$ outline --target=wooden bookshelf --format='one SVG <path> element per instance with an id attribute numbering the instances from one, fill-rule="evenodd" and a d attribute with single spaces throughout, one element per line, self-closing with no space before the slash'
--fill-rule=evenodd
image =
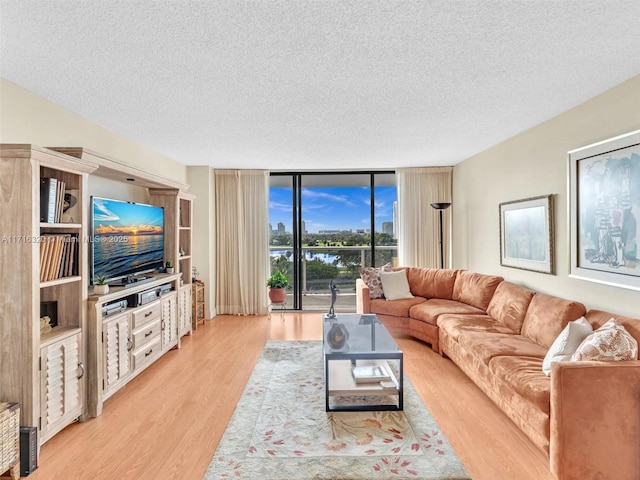
<path id="1" fill-rule="evenodd" d="M 0 148 L 0 177 L 4 180 L 0 185 L 0 216 L 3 220 L 2 238 L 0 242 L 0 256 L 3 260 L 3 267 L 0 271 L 0 302 L 3 306 L 3 320 L 0 326 L 4 354 L 0 374 L 0 388 L 4 400 L 20 402 L 20 425 L 38 427 L 39 444 L 44 443 L 62 428 L 86 415 L 84 370 L 85 352 L 82 336 L 86 329 L 85 309 L 88 279 L 88 252 L 86 239 L 88 235 L 88 201 L 87 176 L 97 168 L 97 164 L 79 160 L 59 152 L 32 145 L 2 144 Z M 43 178 L 52 179 L 65 188 L 52 193 L 52 203 L 58 209 L 49 221 L 41 221 L 41 182 Z M 66 222 L 61 210 L 67 188 L 80 198 L 72 221 Z M 40 310 L 42 302 L 55 306 L 56 322 L 41 334 Z M 75 239 L 73 247 L 68 251 L 62 239 Z"/>

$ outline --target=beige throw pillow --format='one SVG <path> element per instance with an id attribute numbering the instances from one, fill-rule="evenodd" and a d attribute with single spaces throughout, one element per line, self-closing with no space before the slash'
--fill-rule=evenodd
<path id="1" fill-rule="evenodd" d="M 587 337 L 580 345 L 571 358 L 572 361 L 584 361 L 588 360 L 603 361 L 613 361 L 636 360 L 638 357 L 638 344 L 634 337 L 620 324 L 613 317 L 611 319 Z"/>
<path id="2" fill-rule="evenodd" d="M 413 298 L 413 295 L 411 294 L 405 269 L 395 272 L 380 272 L 380 276 L 383 288 L 385 298 L 388 300 L 395 300 L 400 299 Z"/>
<path id="3" fill-rule="evenodd" d="M 551 364 L 562 361 L 569 361 L 582 342 L 586 338 L 593 332 L 593 328 L 584 316 L 579 319 L 568 323 L 564 329 L 553 342 L 544 359 L 542 365 L 542 369 L 545 375 L 549 376 L 551 372 Z"/>
<path id="4" fill-rule="evenodd" d="M 380 277 L 380 271 L 392 271 L 392 263 L 388 263 L 379 268 L 373 267 L 360 267 L 359 272 L 362 279 L 369 289 L 369 295 L 371 299 L 382 298 L 383 296 L 383 289 Z"/>

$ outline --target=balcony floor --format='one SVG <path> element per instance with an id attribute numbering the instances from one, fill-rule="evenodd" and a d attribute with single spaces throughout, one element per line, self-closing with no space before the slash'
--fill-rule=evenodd
<path id="1" fill-rule="evenodd" d="M 307 293 L 302 295 L 302 311 L 309 312 L 328 312 L 331 304 L 331 293 Z M 335 313 L 355 313 L 356 309 L 356 293 L 346 293 L 344 294 L 338 294 L 334 307 Z M 293 304 L 293 296 L 289 293 L 287 296 L 286 304 L 288 308 L 292 308 Z"/>

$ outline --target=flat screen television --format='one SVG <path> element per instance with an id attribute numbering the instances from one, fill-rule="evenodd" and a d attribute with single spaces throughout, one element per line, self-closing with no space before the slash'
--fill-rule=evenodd
<path id="1" fill-rule="evenodd" d="M 91 230 L 91 275 L 92 283 L 98 276 L 104 276 L 108 282 L 114 282 L 144 273 L 151 272 L 163 267 L 164 261 L 164 209 L 161 207 L 104 198 L 93 196 L 91 200 L 92 207 Z"/>

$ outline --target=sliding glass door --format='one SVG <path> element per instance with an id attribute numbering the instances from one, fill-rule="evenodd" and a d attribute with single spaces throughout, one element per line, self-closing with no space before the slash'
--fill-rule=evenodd
<path id="1" fill-rule="evenodd" d="M 298 244 L 298 234 L 297 223 L 294 217 L 297 190 L 294 186 L 295 176 L 271 176 L 270 180 L 269 203 L 269 245 L 271 268 L 271 274 L 276 270 L 284 271 L 293 287 L 293 292 L 296 292 L 297 278 L 296 261 L 294 257 L 300 249 L 294 246 Z M 286 309 L 298 309 L 298 299 L 296 294 L 289 290 L 286 301 Z"/>
<path id="2" fill-rule="evenodd" d="M 359 276 L 359 267 L 381 265 L 390 261 L 397 255 L 397 239 L 395 221 L 396 188 L 394 172 L 355 172 L 351 173 L 272 173 L 270 189 L 270 250 L 272 270 L 279 269 L 287 274 L 293 285 L 287 300 L 287 308 L 301 310 L 328 311 L 331 302 L 330 285 L 334 283 L 339 291 L 335 308 L 337 312 L 355 312 L 355 281 Z"/>

